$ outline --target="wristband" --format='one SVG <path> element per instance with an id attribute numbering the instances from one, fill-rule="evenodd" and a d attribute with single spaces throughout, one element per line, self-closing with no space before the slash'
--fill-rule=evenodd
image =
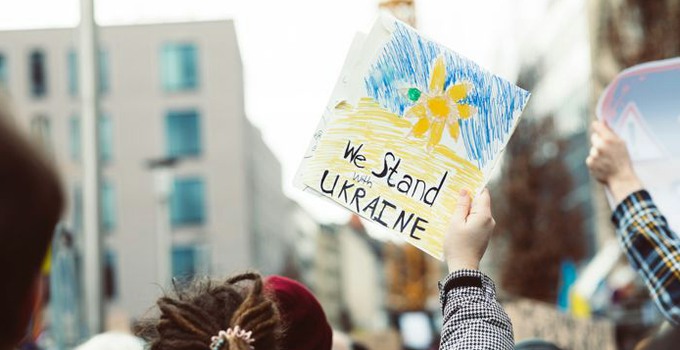
<path id="1" fill-rule="evenodd" d="M 457 288 L 470 287 L 474 287 L 483 288 L 482 281 L 481 277 L 477 276 L 460 276 L 450 280 L 445 284 L 443 289 L 445 293 L 446 293 L 453 289 Z"/>

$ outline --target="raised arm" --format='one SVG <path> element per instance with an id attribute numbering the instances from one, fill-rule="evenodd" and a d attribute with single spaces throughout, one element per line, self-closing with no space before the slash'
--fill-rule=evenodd
<path id="1" fill-rule="evenodd" d="M 638 272 L 647 286 L 654 301 L 667 320 L 675 325 L 680 325 L 680 259 L 680 240 L 671 230 L 666 220 L 656 206 L 648 192 L 643 189 L 642 183 L 635 173 L 624 141 L 603 123 L 595 121 L 591 138 L 592 146 L 589 157 L 586 162 L 593 176 L 607 187 L 618 204 L 612 216 L 612 221 L 616 227 L 617 237 L 631 264 Z"/>
<path id="2" fill-rule="evenodd" d="M 488 191 L 484 190 L 472 203 L 468 193 L 462 193 L 454 213 L 450 229 L 446 236 L 444 245 L 445 255 L 450 274 L 439 284 L 443 323 L 440 348 L 444 350 L 483 349 L 498 350 L 513 349 L 514 340 L 511 321 L 497 300 L 494 283 L 490 278 L 479 271 L 479 263 L 485 251 L 495 224 L 490 208 L 490 199 Z"/>

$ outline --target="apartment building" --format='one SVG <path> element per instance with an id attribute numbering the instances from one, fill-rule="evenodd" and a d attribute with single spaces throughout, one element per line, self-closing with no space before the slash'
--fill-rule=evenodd
<path id="1" fill-rule="evenodd" d="M 103 27 L 99 29 L 98 84 L 100 95 L 99 139 L 102 168 L 101 207 L 107 289 L 110 306 L 134 318 L 145 312 L 162 290 L 158 274 L 157 223 L 157 205 L 149 161 L 172 157 L 178 160 L 172 168 L 172 192 L 169 203 L 172 276 L 178 277 L 202 273 L 225 275 L 254 266 L 266 274 L 280 272 L 287 249 L 290 201 L 282 193 L 280 164 L 245 116 L 242 64 L 233 20 Z M 77 248 L 82 242 L 82 152 L 79 106 L 77 31 L 73 29 L 41 29 L 0 32 L 0 87 L 10 97 L 18 123 L 41 141 L 60 169 L 69 200 L 63 226 L 74 235 Z"/>

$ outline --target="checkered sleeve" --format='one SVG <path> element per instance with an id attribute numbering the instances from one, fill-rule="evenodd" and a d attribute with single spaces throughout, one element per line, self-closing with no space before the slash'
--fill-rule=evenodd
<path id="1" fill-rule="evenodd" d="M 638 271 L 649 290 L 654 301 L 667 320 L 676 326 L 680 324 L 680 240 L 671 230 L 666 220 L 655 205 L 649 193 L 645 190 L 641 190 L 630 195 L 619 204 L 612 215 L 612 220 L 617 229 L 617 237 L 631 264 Z"/>
<path id="2" fill-rule="evenodd" d="M 440 300 L 443 316 L 443 323 L 440 350 L 490 349 L 496 350 L 513 349 L 514 340 L 511 320 L 497 300 L 494 283 L 489 277 L 478 271 L 470 270 L 460 270 L 451 274 L 439 283 Z M 465 283 L 457 283 L 462 280 Z"/>

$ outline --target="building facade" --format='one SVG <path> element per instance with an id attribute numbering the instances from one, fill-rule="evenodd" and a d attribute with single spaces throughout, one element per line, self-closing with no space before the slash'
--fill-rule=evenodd
<path id="1" fill-rule="evenodd" d="M 299 278 L 311 288 L 325 311 L 328 320 L 334 329 L 353 334 L 364 332 L 385 331 L 389 326 L 386 299 L 387 294 L 383 260 L 383 242 L 377 240 L 368 235 L 358 216 L 353 216 L 346 224 L 315 224 L 304 211 L 299 211 L 296 217 L 296 264 L 299 270 Z"/>
<path id="2" fill-rule="evenodd" d="M 219 276 L 254 267 L 265 273 L 276 273 L 283 263 L 287 232 L 289 201 L 281 191 L 281 166 L 245 116 L 244 105 L 242 64 L 233 20 L 222 21 L 104 27 L 99 29 L 99 79 L 100 105 L 99 138 L 102 168 L 101 207 L 106 269 L 113 286 L 109 292 L 112 306 L 122 309 L 132 318 L 143 314 L 162 291 L 157 270 L 157 225 L 157 205 L 152 174 L 148 165 L 150 160 L 171 157 L 178 160 L 172 171 L 172 193 L 168 205 L 172 276 L 179 277 L 201 273 Z M 82 240 L 81 147 L 78 87 L 77 31 L 72 29 L 0 31 L 0 84 L 11 99 L 18 123 L 38 137 L 58 164 L 70 200 L 64 219 L 65 227 L 74 233 L 77 246 Z"/>

